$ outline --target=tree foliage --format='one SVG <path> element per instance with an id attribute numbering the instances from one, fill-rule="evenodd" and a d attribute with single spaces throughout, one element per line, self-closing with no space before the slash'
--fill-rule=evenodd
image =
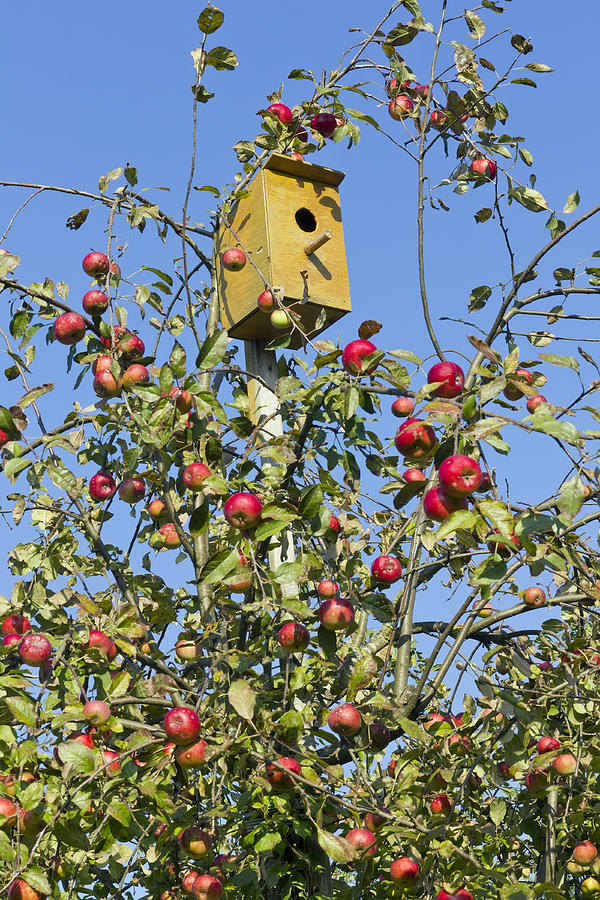
<path id="1" fill-rule="evenodd" d="M 598 598 L 600 567 L 593 530 L 598 514 L 596 363 L 586 350 L 566 356 L 547 350 L 557 336 L 548 330 L 514 331 L 533 312 L 558 331 L 567 316 L 578 324 L 577 295 L 598 294 L 600 277 L 584 226 L 600 207 L 578 216 L 576 190 L 559 212 L 539 192 L 523 137 L 509 135 L 505 85 L 532 86 L 551 69 L 535 59 L 531 40 L 506 30 L 500 64 L 480 55 L 503 7 L 491 0 L 457 18 L 441 2 L 436 23 L 427 23 L 416 0 L 403 0 L 320 78 L 301 68 L 288 77 L 306 83 L 306 98 L 288 124 L 264 108 L 260 135 L 235 144 L 241 170 L 224 189 L 205 184 L 194 154 L 181 220 L 154 201 L 131 163 L 101 176 L 97 193 L 67 187 L 87 204 L 65 224 L 90 236 L 112 263 L 91 285 L 109 298 L 105 314 L 84 316 L 85 336 L 64 350 L 73 395 L 61 396 L 63 422 L 49 421 L 43 406 L 56 384 L 38 383 L 44 360 L 61 358 L 60 316 L 80 313 L 65 282 L 20 282 L 18 256 L 0 253 L 6 397 L 0 416 L 13 594 L 0 600 L 5 638 L 0 668 L 0 851 L 3 888 L 13 897 L 139 897 L 218 896 L 219 887 L 184 877 L 192 871 L 218 879 L 228 897 L 258 898 L 495 897 L 511 900 L 600 892 L 594 860 L 580 865 L 571 856 L 576 843 L 598 840 Z M 404 348 L 374 349 L 357 375 L 342 362 L 342 349 L 325 336 L 302 333 L 303 352 L 285 350 L 301 326 L 292 307 L 289 327 L 268 349 L 277 355 L 276 413 L 257 419 L 253 398 L 257 377 L 219 323 L 213 236 L 272 152 L 314 154 L 330 140 L 356 146 L 365 127 L 392 141 L 417 181 L 418 262 L 423 320 L 437 358 L 445 359 L 429 311 L 424 253 L 426 205 L 447 211 L 450 196 L 478 190 L 485 199 L 473 227 L 499 228 L 507 258 L 456 310 L 470 349 L 463 388 L 449 397 L 428 373 L 433 363 Z M 561 478 L 549 471 L 547 495 L 515 501 L 504 487 L 515 458 L 509 442 L 515 429 L 563 454 Z M 201 45 L 193 51 L 194 138 L 216 80 L 238 64 L 234 51 L 214 43 L 224 14 L 210 6 L 197 18 Z M 489 483 L 438 523 L 428 516 L 422 499 L 437 486 L 440 464 L 459 453 L 477 460 Z M 397 397 L 414 399 L 417 417 L 436 435 L 432 450 L 405 462 L 379 426 L 382 411 Z M 151 258 L 135 276 L 127 272 L 126 230 L 153 231 L 173 250 L 173 266 L 165 272 Z M 547 239 L 530 261 L 518 263 L 509 228 L 514 214 L 545 214 Z M 224 503 L 241 492 L 258 499 L 262 515 L 247 528 L 234 523 Z M 333 629 L 323 611 L 328 589 L 330 580 L 355 613 L 347 627 Z M 167 712 L 182 707 L 196 712 L 201 728 L 182 738 L 164 731 Z M 215 196 L 210 228 L 191 220 L 187 210 L 193 188 Z M 399 560 L 403 576 L 388 587 L 370 571 L 381 554 Z M 445 599 L 438 620 L 419 620 L 419 598 L 431 590 Z M 558 369 L 576 384 L 571 401 L 560 407 L 550 397 Z M 426 163 L 446 152 L 448 176 L 431 194 Z M 411 70 L 409 59 L 418 40 L 432 59 L 431 78 Z M 44 634 L 51 644 L 51 659 L 36 666 L 27 635 Z M 345 703 L 360 725 L 336 734 L 329 714 Z M 553 252 L 580 227 L 582 244 L 571 266 Z M 418 866 L 417 878 L 396 885 L 392 863 L 406 857 Z M 358 307 L 359 339 L 375 339 L 380 326 Z M 322 111 L 337 117 L 329 139 L 309 125 Z M 286 623 L 297 623 L 294 639 L 310 641 L 304 651 L 278 637 Z M 107 494 L 96 499 L 89 479 L 101 474 Z M 188 465 L 204 465 L 198 484 L 186 482 Z"/>

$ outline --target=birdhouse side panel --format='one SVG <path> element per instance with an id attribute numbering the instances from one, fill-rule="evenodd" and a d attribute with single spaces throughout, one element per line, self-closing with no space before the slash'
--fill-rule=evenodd
<path id="1" fill-rule="evenodd" d="M 351 309 L 349 284 L 339 194 L 337 187 L 300 177 L 268 170 L 264 172 L 268 230 L 273 272 L 273 283 L 283 287 L 287 302 L 301 304 L 310 303 L 338 310 L 340 316 Z M 332 236 L 308 257 L 304 250 L 326 231 Z"/>
<path id="2" fill-rule="evenodd" d="M 266 219 L 266 214 L 263 176 L 261 172 L 252 183 L 249 195 L 239 200 L 229 215 L 229 221 L 240 242 L 226 225 L 222 225 L 217 236 L 217 285 L 220 307 L 221 325 L 230 332 L 241 322 L 257 310 L 257 298 L 265 289 L 263 278 L 272 284 L 272 275 Z M 243 269 L 236 272 L 226 271 L 221 262 L 222 253 L 228 248 L 238 246 L 252 257 L 258 271 L 247 261 Z"/>

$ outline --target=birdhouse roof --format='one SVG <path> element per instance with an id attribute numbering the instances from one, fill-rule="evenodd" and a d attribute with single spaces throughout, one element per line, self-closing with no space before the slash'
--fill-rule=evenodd
<path id="1" fill-rule="evenodd" d="M 268 159 L 263 168 L 297 177 L 304 178 L 307 180 L 335 186 L 339 185 L 346 175 L 343 172 L 322 166 L 302 160 L 298 160 L 286 155 L 273 153 Z"/>

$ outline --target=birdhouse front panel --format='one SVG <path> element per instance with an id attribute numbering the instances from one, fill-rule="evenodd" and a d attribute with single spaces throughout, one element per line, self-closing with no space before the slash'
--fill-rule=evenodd
<path id="1" fill-rule="evenodd" d="M 343 173 L 274 153 L 251 184 L 249 196 L 240 200 L 230 216 L 230 221 L 242 244 L 261 271 L 260 275 L 247 263 L 242 272 L 226 272 L 219 263 L 218 281 L 222 323 L 233 337 L 249 340 L 256 339 L 271 340 L 288 332 L 272 327 L 270 316 L 257 309 L 256 300 L 265 287 L 262 277 L 273 287 L 282 289 L 285 304 L 299 317 L 303 331 L 313 337 L 351 309 L 347 268 L 338 186 L 344 177 Z M 236 246 L 235 236 L 224 227 L 218 237 L 221 252 L 229 246 Z M 296 331 L 289 347 L 301 347 L 301 338 Z"/>

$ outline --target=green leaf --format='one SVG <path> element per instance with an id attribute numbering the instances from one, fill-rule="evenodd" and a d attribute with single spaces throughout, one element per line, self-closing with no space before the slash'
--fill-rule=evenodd
<path id="1" fill-rule="evenodd" d="M 302 519 L 309 520 L 316 516 L 319 512 L 323 499 L 323 491 L 320 485 L 311 485 L 302 491 L 299 499 L 298 510 L 299 514 Z"/>
<path id="2" fill-rule="evenodd" d="M 570 444 L 577 445 L 580 439 L 579 433 L 576 427 L 571 423 L 555 420 L 545 404 L 537 408 L 532 418 L 531 424 L 534 429 L 565 441 Z"/>
<path id="3" fill-rule="evenodd" d="M 460 529 L 471 530 L 479 518 L 474 511 L 458 510 L 451 513 L 445 521 L 441 524 L 436 533 L 436 543 L 453 534 Z"/>
<path id="4" fill-rule="evenodd" d="M 563 484 L 558 501 L 558 506 L 560 511 L 568 516 L 572 520 L 578 513 L 582 506 L 585 498 L 585 486 L 577 474 Z"/>
<path id="5" fill-rule="evenodd" d="M 488 285 L 483 285 L 473 289 L 469 297 L 469 305 L 468 310 L 471 312 L 481 309 L 485 306 L 485 302 L 492 296 L 492 290 Z"/>
<path id="6" fill-rule="evenodd" d="M 99 178 L 99 187 L 101 194 L 105 193 L 109 185 L 112 181 L 117 179 L 123 175 L 123 168 L 119 167 Z"/>
<path id="7" fill-rule="evenodd" d="M 563 356 L 555 354 L 540 353 L 538 358 L 548 363 L 558 366 L 571 368 L 576 371 L 579 371 L 579 363 L 573 356 Z"/>
<path id="8" fill-rule="evenodd" d="M 493 799 L 489 808 L 491 819 L 497 827 L 504 819 L 507 811 L 507 805 L 505 801 L 501 799 Z"/>
<path id="9" fill-rule="evenodd" d="M 405 717 L 397 717 L 396 721 L 398 725 L 409 737 L 422 743 L 429 743 L 429 737 L 424 729 L 413 720 Z"/>
<path id="10" fill-rule="evenodd" d="M 58 746 L 58 756 L 63 764 L 70 764 L 75 772 L 85 774 L 89 774 L 97 769 L 96 760 L 93 751 L 89 748 L 74 740 L 68 740 Z"/>
<path id="11" fill-rule="evenodd" d="M 564 213 L 571 213 L 576 210 L 580 202 L 580 196 L 577 190 L 576 192 L 571 193 L 563 210 Z"/>
<path id="12" fill-rule="evenodd" d="M 339 863 L 348 863 L 354 860 L 355 856 L 355 852 L 353 847 L 346 839 L 317 827 L 317 834 L 318 844 L 328 857 Z"/>
<path id="13" fill-rule="evenodd" d="M 533 163 L 533 157 L 531 153 L 525 148 L 520 147 L 518 151 L 521 159 L 527 166 L 531 166 Z"/>
<path id="14" fill-rule="evenodd" d="M 78 823 L 66 821 L 59 817 L 53 824 L 52 829 L 53 835 L 59 842 L 75 848 L 87 851 L 90 846 L 86 833 L 82 830 Z"/>
<path id="15" fill-rule="evenodd" d="M 12 477 L 32 464 L 30 461 L 22 458 L 13 458 L 6 461 L 3 465 L 4 474 L 8 477 Z"/>
<path id="16" fill-rule="evenodd" d="M 530 885 L 521 883 L 515 885 L 511 884 L 502 886 L 500 890 L 500 900 L 534 900 L 536 894 Z"/>
<path id="17" fill-rule="evenodd" d="M 209 503 L 204 502 L 193 511 L 188 524 L 188 529 L 192 537 L 196 537 L 205 531 L 208 525 L 209 519 Z"/>
<path id="18" fill-rule="evenodd" d="M 421 358 L 417 356 L 417 355 L 410 351 L 399 349 L 386 351 L 389 355 L 415 363 L 416 365 L 420 365 L 422 362 Z"/>
<path id="19" fill-rule="evenodd" d="M 538 86 L 536 82 L 531 79 L 525 78 L 517 78 L 511 80 L 510 84 L 518 84 L 532 87 L 537 88 Z"/>
<path id="20" fill-rule="evenodd" d="M 48 383 L 29 390 L 24 396 L 20 398 L 16 405 L 23 409 L 35 402 L 43 395 L 53 390 L 55 386 L 54 383 Z"/>
<path id="21" fill-rule="evenodd" d="M 526 39 L 523 35 L 518 34 L 514 34 L 511 38 L 511 46 L 519 52 L 523 54 L 527 54 L 533 50 L 533 46 Z"/>
<path id="22" fill-rule="evenodd" d="M 522 186 L 510 188 L 508 194 L 510 198 L 515 200 L 523 206 L 531 211 L 538 212 L 548 209 L 546 201 L 542 194 L 536 190 Z"/>
<path id="23" fill-rule="evenodd" d="M 85 222 L 89 214 L 89 208 L 84 208 L 77 213 L 70 216 L 65 223 L 67 228 L 73 230 L 78 230 Z"/>
<path id="24" fill-rule="evenodd" d="M 302 562 L 297 561 L 293 562 L 283 562 L 270 574 L 273 581 L 279 584 L 290 584 L 298 582 L 304 571 L 305 567 Z"/>
<path id="25" fill-rule="evenodd" d="M 229 552 L 225 550 L 210 558 L 202 569 L 201 578 L 202 583 L 210 585 L 218 582 L 222 580 L 234 570 L 239 565 L 239 552 L 236 548 Z"/>
<path id="26" fill-rule="evenodd" d="M 226 331 L 217 330 L 204 341 L 195 364 L 202 370 L 207 370 L 212 368 L 221 362 L 225 353 L 228 341 L 228 335 Z"/>
<path id="27" fill-rule="evenodd" d="M 263 852 L 271 850 L 283 841 L 280 834 L 275 832 L 271 832 L 264 835 L 258 840 L 254 846 L 254 850 L 257 852 Z"/>
<path id="28" fill-rule="evenodd" d="M 477 507 L 480 514 L 490 520 L 494 528 L 498 530 L 500 534 L 509 537 L 514 531 L 514 520 L 511 513 L 504 504 L 499 501 L 483 499 L 477 502 Z"/>
<path id="29" fill-rule="evenodd" d="M 314 81 L 314 74 L 312 71 L 304 69 L 294 69 L 288 74 L 288 79 L 294 80 L 307 80 Z"/>
<path id="30" fill-rule="evenodd" d="M 137 170 L 135 167 L 127 166 L 124 169 L 124 175 L 126 179 L 130 186 L 134 187 L 138 184 Z"/>
<path id="31" fill-rule="evenodd" d="M 347 420 L 353 417 L 358 407 L 359 399 L 359 392 L 357 388 L 352 386 L 344 393 L 344 418 Z"/>
<path id="32" fill-rule="evenodd" d="M 353 669 L 348 685 L 346 693 L 348 701 L 352 701 L 356 697 L 357 693 L 367 687 L 377 675 L 379 670 L 379 665 L 375 656 L 368 654 L 360 657 Z"/>
<path id="33" fill-rule="evenodd" d="M 471 36 L 475 40 L 479 40 L 485 33 L 486 27 L 479 15 L 472 11 L 465 11 L 464 17 Z"/>
<path id="34" fill-rule="evenodd" d="M 169 364 L 174 374 L 178 378 L 182 378 L 186 372 L 186 352 L 180 344 L 176 342 L 171 353 L 169 360 Z"/>
<path id="35" fill-rule="evenodd" d="M 245 680 L 237 679 L 232 682 L 229 688 L 228 695 L 229 701 L 238 714 L 243 718 L 252 721 L 254 714 L 256 700 L 256 696 L 255 692 Z"/>
<path id="36" fill-rule="evenodd" d="M 31 728 L 35 727 L 36 721 L 36 716 L 34 704 L 22 697 L 7 697 L 3 700 L 18 721 L 26 725 Z"/>
<path id="37" fill-rule="evenodd" d="M 125 803 L 118 800 L 112 799 L 110 803 L 109 810 L 110 816 L 113 818 L 126 828 L 128 828 L 131 823 L 131 814 L 129 809 Z"/>
<path id="38" fill-rule="evenodd" d="M 39 892 L 46 895 L 52 894 L 53 890 L 52 886 L 45 875 L 43 874 L 42 870 L 37 867 L 33 867 L 26 870 L 21 876 L 30 886 Z"/>
<path id="39" fill-rule="evenodd" d="M 206 7 L 200 14 L 197 21 L 198 26 L 201 31 L 206 34 L 211 34 L 220 28 L 224 21 L 225 16 L 223 12 L 215 7 Z"/>
<path id="40" fill-rule="evenodd" d="M 237 57 L 233 51 L 225 47 L 218 46 L 209 51 L 206 57 L 206 64 L 212 66 L 218 70 L 233 70 L 238 64 Z"/>

